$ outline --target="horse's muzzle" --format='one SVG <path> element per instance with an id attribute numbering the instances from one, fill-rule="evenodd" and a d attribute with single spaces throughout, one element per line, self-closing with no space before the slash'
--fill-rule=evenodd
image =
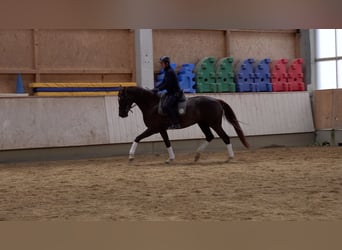
<path id="1" fill-rule="evenodd" d="M 122 118 L 128 117 L 128 113 L 119 113 L 119 116 Z"/>

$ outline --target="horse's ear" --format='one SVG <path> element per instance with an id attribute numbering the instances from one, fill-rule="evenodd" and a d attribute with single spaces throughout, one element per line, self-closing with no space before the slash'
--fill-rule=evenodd
<path id="1" fill-rule="evenodd" d="M 119 96 L 123 96 L 125 93 L 125 87 L 123 87 L 120 85 L 118 94 Z"/>

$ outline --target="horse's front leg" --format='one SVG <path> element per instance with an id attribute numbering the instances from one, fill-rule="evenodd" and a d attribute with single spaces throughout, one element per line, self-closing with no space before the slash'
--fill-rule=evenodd
<path id="1" fill-rule="evenodd" d="M 134 158 L 135 152 L 139 142 L 143 139 L 152 135 L 156 133 L 156 131 L 150 128 L 147 128 L 143 133 L 136 137 L 129 151 L 129 159 L 130 161 L 134 160 Z"/>
<path id="2" fill-rule="evenodd" d="M 160 132 L 161 135 L 163 139 L 169 155 L 169 158 L 164 162 L 168 164 L 171 162 L 175 159 L 175 155 L 173 151 L 173 149 L 170 142 L 168 135 L 166 130 L 164 130 Z"/>

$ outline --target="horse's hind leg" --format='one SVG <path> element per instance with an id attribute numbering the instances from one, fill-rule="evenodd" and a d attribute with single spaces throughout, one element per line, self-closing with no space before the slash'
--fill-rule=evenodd
<path id="1" fill-rule="evenodd" d="M 224 142 L 226 145 L 228 153 L 229 158 L 234 158 L 234 153 L 232 148 L 232 144 L 230 142 L 230 138 L 223 129 L 221 125 L 216 126 L 212 127 L 215 131 L 220 137 Z"/>
<path id="2" fill-rule="evenodd" d="M 163 139 L 169 155 L 169 157 L 165 162 L 166 164 L 167 162 L 167 164 L 171 162 L 175 159 L 175 155 L 173 151 L 173 149 L 170 142 L 168 135 L 166 130 L 164 130 L 160 132 L 161 135 Z"/>
<path id="3" fill-rule="evenodd" d="M 204 134 L 205 134 L 206 140 L 197 148 L 195 158 L 195 162 L 199 160 L 200 156 L 200 153 L 205 150 L 205 149 L 214 138 L 214 136 L 211 131 L 209 126 L 207 124 L 203 123 L 198 123 L 199 126 Z"/>

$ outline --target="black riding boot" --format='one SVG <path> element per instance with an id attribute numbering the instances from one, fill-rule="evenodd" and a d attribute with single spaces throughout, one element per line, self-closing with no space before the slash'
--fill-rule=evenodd
<path id="1" fill-rule="evenodd" d="M 178 111 L 177 109 L 178 103 L 178 99 L 176 96 L 172 95 L 167 95 L 163 106 L 164 106 L 166 112 L 170 118 L 172 123 L 170 127 L 168 128 L 173 129 L 177 129 L 181 128 L 180 124 L 179 123 Z"/>
<path id="2" fill-rule="evenodd" d="M 169 107 L 168 109 L 168 113 L 171 119 L 172 125 L 168 128 L 173 129 L 177 129 L 181 128 L 180 124 L 179 123 L 178 111 L 177 111 L 176 107 Z"/>

